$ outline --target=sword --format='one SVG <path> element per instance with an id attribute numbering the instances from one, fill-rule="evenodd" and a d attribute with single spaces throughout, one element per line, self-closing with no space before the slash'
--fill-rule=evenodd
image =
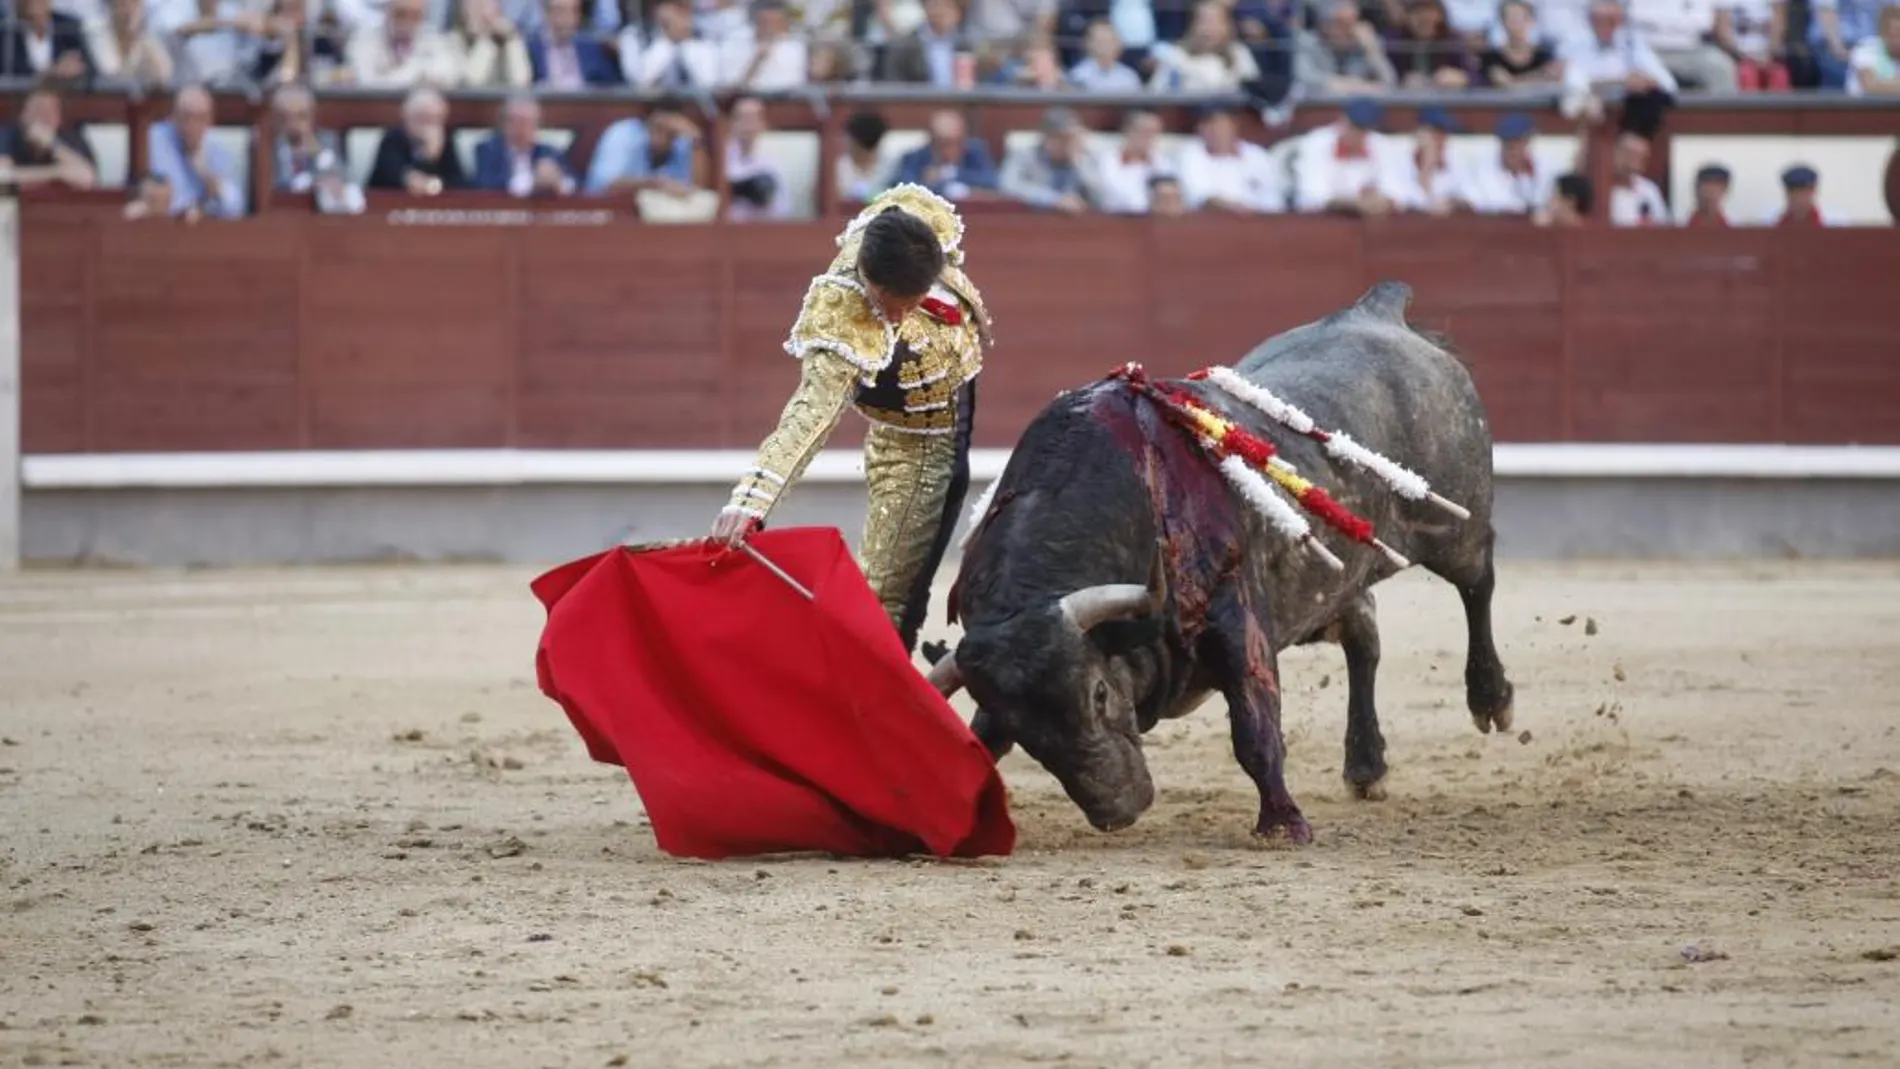
<path id="1" fill-rule="evenodd" d="M 810 590 L 765 556 L 748 542 L 739 542 L 738 548 L 774 574 L 808 600 L 815 600 L 815 595 Z"/>

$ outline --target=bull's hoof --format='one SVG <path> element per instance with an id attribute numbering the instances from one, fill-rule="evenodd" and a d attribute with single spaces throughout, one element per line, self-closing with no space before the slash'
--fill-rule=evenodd
<path id="1" fill-rule="evenodd" d="M 1505 732 L 1511 728 L 1514 720 L 1514 688 L 1506 681 L 1503 688 L 1495 709 L 1481 709 L 1474 706 L 1472 710 L 1473 721 L 1480 733 Z"/>
<path id="2" fill-rule="evenodd" d="M 1385 801 L 1388 797 L 1383 774 L 1363 782 L 1355 779 L 1352 773 L 1348 772 L 1344 778 L 1348 789 L 1355 798 L 1368 801 Z"/>
<path id="3" fill-rule="evenodd" d="M 1305 845 L 1313 842 L 1313 833 L 1308 823 L 1302 815 L 1295 813 L 1289 816 L 1263 817 L 1253 832 L 1254 837 L 1265 840 L 1272 840 L 1278 837 L 1279 832 L 1284 829 L 1287 841 L 1294 845 Z"/>

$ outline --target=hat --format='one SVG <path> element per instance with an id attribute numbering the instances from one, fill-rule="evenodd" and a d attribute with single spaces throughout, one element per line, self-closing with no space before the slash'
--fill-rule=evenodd
<path id="1" fill-rule="evenodd" d="M 1520 112 L 1510 112 L 1500 118 L 1495 128 L 1496 135 L 1500 140 L 1511 141 L 1528 137 L 1535 131 L 1535 124 L 1528 114 Z"/>
<path id="2" fill-rule="evenodd" d="M 1358 97 L 1347 102 L 1344 111 L 1346 119 L 1355 127 L 1368 130 L 1377 128 L 1382 122 L 1384 117 L 1384 109 L 1377 101 L 1363 97 Z"/>
<path id="3" fill-rule="evenodd" d="M 1784 187 L 1791 190 L 1798 189 L 1812 189 L 1818 184 L 1818 173 L 1809 166 L 1797 164 L 1784 171 L 1781 176 L 1781 180 Z"/>
<path id="4" fill-rule="evenodd" d="M 1695 181 L 1698 185 L 1707 182 L 1720 182 L 1726 184 L 1731 183 L 1731 172 L 1725 167 L 1718 164 L 1710 164 L 1702 167 L 1696 172 Z"/>
<path id="5" fill-rule="evenodd" d="M 1422 108 L 1418 113 L 1418 123 L 1421 128 L 1432 128 L 1448 133 L 1463 133 L 1463 126 L 1450 112 L 1439 106 L 1433 105 Z"/>

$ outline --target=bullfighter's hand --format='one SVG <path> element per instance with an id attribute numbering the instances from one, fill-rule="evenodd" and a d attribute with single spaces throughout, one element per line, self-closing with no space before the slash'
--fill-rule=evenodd
<path id="1" fill-rule="evenodd" d="M 736 548 L 751 534 L 760 528 L 759 520 L 742 512 L 727 510 L 719 513 L 712 530 L 712 539 L 730 548 Z"/>

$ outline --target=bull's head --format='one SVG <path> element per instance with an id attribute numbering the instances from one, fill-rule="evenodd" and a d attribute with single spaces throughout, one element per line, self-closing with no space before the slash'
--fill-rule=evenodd
<path id="1" fill-rule="evenodd" d="M 930 673 L 931 682 L 947 697 L 965 688 L 979 704 L 983 740 L 1000 755 L 1013 741 L 1056 777 L 1093 826 L 1110 831 L 1128 826 L 1153 803 L 1153 784 L 1141 750 L 1135 684 L 1127 665 L 1097 628 L 1160 613 L 1166 601 L 1165 554 L 1158 552 L 1148 584 L 1105 584 L 1075 591 L 1049 604 L 991 624 L 971 625 L 956 650 L 939 660 Z"/>

